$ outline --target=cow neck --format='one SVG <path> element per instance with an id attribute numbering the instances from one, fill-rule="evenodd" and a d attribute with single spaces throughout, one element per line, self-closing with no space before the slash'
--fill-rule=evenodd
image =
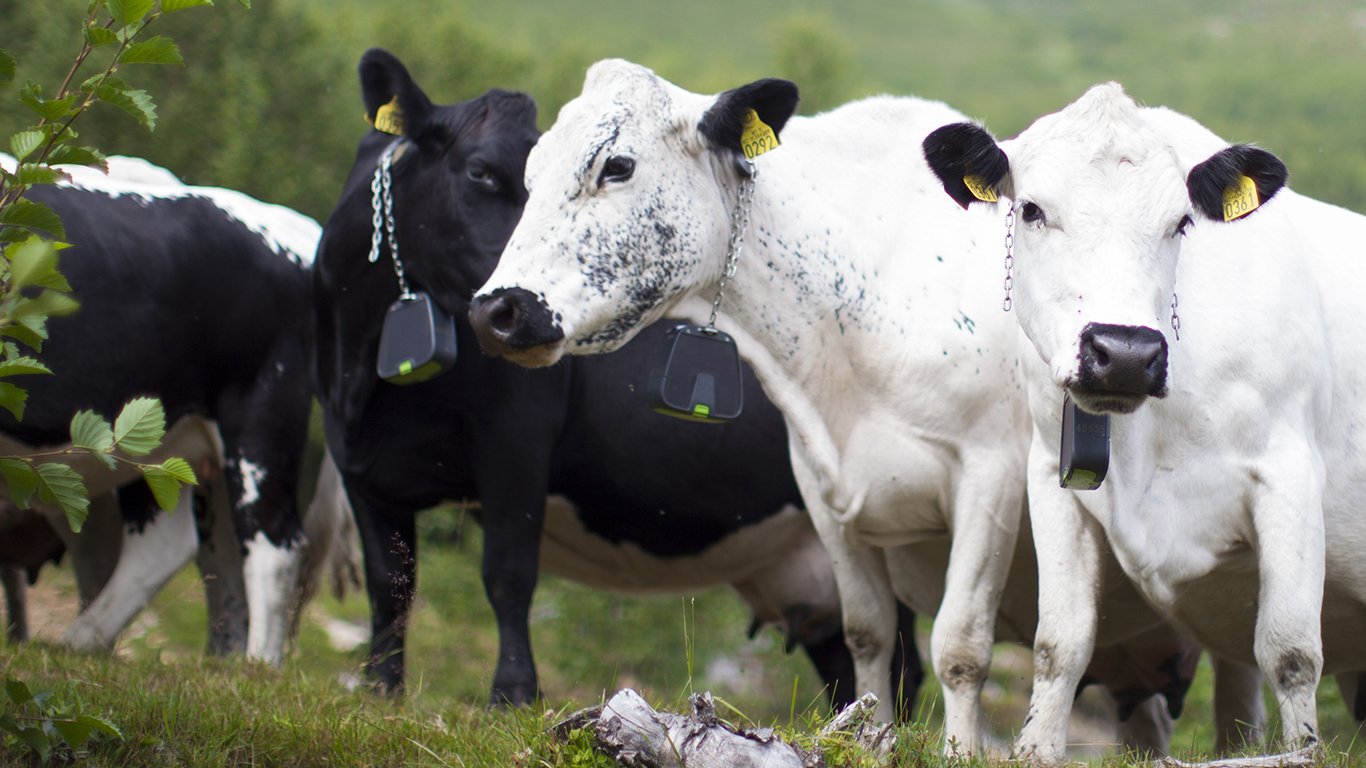
<path id="1" fill-rule="evenodd" d="M 378 263 L 382 245 L 387 244 L 400 290 L 400 299 L 411 300 L 416 297 L 408 285 L 395 234 L 395 222 L 393 212 L 392 179 L 391 170 L 392 164 L 402 153 L 402 149 L 406 147 L 406 139 L 400 137 L 393 140 L 385 149 L 378 160 L 371 184 L 372 232 L 371 248 L 368 257 L 370 263 Z"/>
<path id="2" fill-rule="evenodd" d="M 752 158 L 745 158 L 739 165 L 741 176 L 736 205 L 730 221 L 730 235 L 722 273 L 719 278 L 716 294 L 713 300 L 711 310 L 706 329 L 714 333 L 716 329 L 716 320 L 722 304 L 727 283 L 735 274 L 745 235 L 748 229 L 757 177 L 757 167 Z"/>

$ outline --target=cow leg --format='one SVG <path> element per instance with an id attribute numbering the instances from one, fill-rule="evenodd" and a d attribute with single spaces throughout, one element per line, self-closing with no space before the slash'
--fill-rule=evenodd
<path id="1" fill-rule="evenodd" d="M 263 364 L 263 378 L 245 393 L 227 393 L 219 401 L 218 429 L 223 441 L 224 466 L 236 535 L 243 554 L 243 577 L 248 613 L 247 656 L 277 666 L 283 661 L 289 626 L 289 616 L 297 587 L 303 537 L 297 495 L 307 429 L 309 396 L 307 389 L 284 373 L 300 371 L 302 365 L 290 357 L 298 351 L 277 350 L 276 358 L 282 362 Z M 299 343 L 290 334 L 282 334 L 280 344 L 286 348 Z"/>
<path id="2" fill-rule="evenodd" d="M 925 673 L 915 637 L 915 614 L 906 606 L 897 602 L 897 634 L 890 668 L 890 686 L 895 698 L 895 715 L 897 722 L 908 722 L 911 717 Z M 847 639 L 842 632 L 820 641 L 804 644 L 804 649 L 823 680 L 832 706 L 838 710 L 854 702 L 857 697 L 854 681 L 855 670 Z"/>
<path id="3" fill-rule="evenodd" d="M 505 477 L 497 486 L 488 481 L 481 485 L 480 498 L 483 509 L 484 540 L 482 574 L 486 594 L 496 617 L 499 636 L 499 651 L 490 697 L 491 705 L 528 705 L 540 697 L 529 631 L 529 612 L 538 577 L 540 541 L 544 523 L 545 485 L 534 478 L 521 477 L 522 482 L 510 483 Z"/>
<path id="4" fill-rule="evenodd" d="M 1296 456 L 1289 450 L 1279 452 L 1276 467 L 1264 467 L 1264 481 L 1252 501 L 1252 516 L 1256 534 L 1260 588 L 1254 638 L 1254 657 L 1276 697 L 1282 726 L 1282 738 L 1287 749 L 1296 749 L 1318 743 L 1316 692 L 1323 668 L 1321 616 L 1325 571 L 1325 539 L 1322 510 L 1321 468 L 1308 453 L 1308 446 L 1301 446 L 1303 454 Z"/>
<path id="5" fill-rule="evenodd" d="M 1036 427 L 1029 457 L 1028 501 L 1030 518 L 1039 569 L 1039 620 L 1034 645 L 1034 682 L 1028 712 L 1015 747 L 1015 756 L 1021 760 L 1057 764 L 1066 759 L 1065 746 L 1073 697 L 1094 650 L 1097 629 L 1099 589 L 1102 575 L 1102 548 L 1106 546 L 1103 530 L 1066 489 L 1059 488 L 1057 450 L 1050 450 Z"/>
<path id="6" fill-rule="evenodd" d="M 1118 721 L 1116 735 L 1119 743 L 1126 751 L 1152 757 L 1159 757 L 1168 753 L 1174 729 L 1174 720 L 1170 713 L 1166 702 L 1161 696 L 1154 694 L 1136 706 L 1127 719 Z"/>
<path id="7" fill-rule="evenodd" d="M 207 653 L 219 656 L 246 651 L 249 619 L 243 572 L 243 563 L 229 506 L 226 480 L 220 475 L 200 479 L 200 489 L 195 492 L 195 509 L 199 544 L 196 559 L 204 585 L 208 618 Z"/>
<path id="8" fill-rule="evenodd" d="M 1266 711 L 1262 693 L 1262 677 L 1259 669 L 1212 655 L 1214 682 L 1215 751 L 1219 754 L 1228 754 L 1261 742 L 1266 722 Z"/>
<path id="9" fill-rule="evenodd" d="M 26 587 L 22 568 L 9 564 L 2 564 L 0 568 L 0 578 L 3 582 L 6 604 L 7 627 L 6 633 L 10 643 L 21 643 L 29 640 L 29 631 L 27 622 Z"/>
<path id="10" fill-rule="evenodd" d="M 168 515 L 156 509 L 145 486 L 140 483 L 127 487 L 121 502 L 134 514 L 151 514 L 146 523 L 131 523 L 123 538 L 122 552 L 112 577 L 98 596 L 77 618 L 64 635 L 63 643 L 74 650 L 110 650 L 118 635 L 169 580 L 194 554 L 197 544 L 191 501 L 192 488 L 182 489 L 176 510 Z"/>
<path id="11" fill-rule="evenodd" d="M 1358 738 L 1366 735 L 1366 672 L 1359 672 L 1354 671 L 1339 673 L 1335 675 L 1341 696 L 1348 712 L 1351 713 L 1358 726 Z"/>
<path id="12" fill-rule="evenodd" d="M 91 497 L 86 520 L 80 533 L 73 533 L 61 511 L 43 510 L 50 524 L 66 546 L 76 580 L 81 610 L 85 610 L 102 591 L 114 572 L 120 560 L 120 543 L 123 537 L 123 519 L 116 491 L 113 490 Z"/>
<path id="13" fill-rule="evenodd" d="M 366 672 L 382 693 L 399 695 L 403 691 L 405 670 L 404 649 L 406 626 L 416 589 L 417 540 L 414 513 L 410 511 L 383 510 L 358 494 L 349 493 L 362 546 L 366 587 L 370 605 L 372 626 L 371 648 L 366 663 Z"/>
<path id="14" fill-rule="evenodd" d="M 981 693 L 989 671 L 995 635 L 995 621 L 1018 530 L 1023 501 L 1018 478 L 1000 477 L 998 472 L 980 472 L 963 478 L 953 508 L 954 526 L 942 602 L 935 619 L 931 635 L 931 661 L 943 689 L 945 714 L 945 753 L 951 756 L 980 754 L 985 746 Z M 965 467 L 996 468 L 1007 464 L 993 456 L 964 458 Z"/>

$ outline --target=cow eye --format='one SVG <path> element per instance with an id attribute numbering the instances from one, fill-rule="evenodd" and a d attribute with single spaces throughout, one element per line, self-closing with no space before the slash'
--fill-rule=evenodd
<path id="1" fill-rule="evenodd" d="M 1040 207 L 1031 202 L 1024 202 L 1021 208 L 1021 214 L 1024 222 L 1032 224 L 1041 224 L 1045 222 L 1046 218 L 1044 213 Z"/>
<path id="2" fill-rule="evenodd" d="M 1194 223 L 1190 215 L 1184 215 L 1175 228 L 1175 234 L 1178 236 L 1183 236 L 1187 234 L 1187 229 Z"/>
<path id="3" fill-rule="evenodd" d="M 478 165 L 471 165 L 467 170 L 466 174 L 468 179 L 474 183 L 485 188 L 490 191 L 497 191 L 499 187 L 497 179 L 486 167 Z"/>
<path id="4" fill-rule="evenodd" d="M 618 155 L 609 157 L 604 164 L 599 180 L 599 186 L 607 182 L 624 182 L 631 178 L 635 164 L 633 158 Z"/>

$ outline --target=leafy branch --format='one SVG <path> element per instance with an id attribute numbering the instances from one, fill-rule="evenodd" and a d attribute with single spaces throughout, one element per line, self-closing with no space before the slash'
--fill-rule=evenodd
<path id="1" fill-rule="evenodd" d="M 80 712 L 77 706 L 59 707 L 52 703 L 52 691 L 32 693 L 27 685 L 20 680 L 8 679 L 4 686 L 5 696 L 11 706 L 0 712 L 0 733 L 25 745 L 37 754 L 42 764 L 48 765 L 55 749 L 67 748 L 74 753 L 84 749 L 91 740 L 107 738 L 122 741 L 124 737 L 119 728 L 105 718 Z"/>

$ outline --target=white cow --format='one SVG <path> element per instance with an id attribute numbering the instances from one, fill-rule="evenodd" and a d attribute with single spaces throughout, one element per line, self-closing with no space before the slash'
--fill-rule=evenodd
<path id="1" fill-rule="evenodd" d="M 1315 692 L 1321 673 L 1366 669 L 1366 447 L 1366 357 L 1360 348 L 1366 325 L 1355 280 L 1366 239 L 1366 217 L 1283 190 L 1286 169 L 1272 154 L 1249 146 L 1231 146 L 1189 118 L 1164 109 L 1140 109 L 1117 84 L 1105 84 L 1000 145 L 977 125 L 948 126 L 925 139 L 925 153 L 951 195 L 966 207 L 975 199 L 962 180 L 974 176 L 995 188 L 994 223 L 977 236 L 998 240 L 1004 213 L 1013 211 L 1013 305 L 1028 342 L 1021 361 L 1035 430 L 1029 458 L 1029 501 L 1040 565 L 1041 606 L 1031 711 L 1016 748 L 1020 757 L 1061 760 L 1072 691 L 1091 653 L 1098 618 L 1094 594 L 1105 539 L 1146 596 L 1220 656 L 1258 665 L 1279 701 L 1284 741 L 1295 748 L 1318 740 Z M 1100 490 L 1074 491 L 1059 488 L 1060 417 L 1066 393 L 1086 411 L 1111 414 L 1109 471 Z M 1338 678 L 1360 718 L 1355 675 Z M 1224 224 L 1225 212 L 1243 215 L 1259 201 L 1262 207 L 1243 220 Z"/>
<path id="2" fill-rule="evenodd" d="M 616 349 L 649 323 L 694 297 L 710 302 L 721 276 L 743 180 L 742 123 L 749 110 L 781 136 L 784 146 L 760 157 L 743 249 L 723 303 L 725 331 L 732 333 L 788 422 L 796 476 L 820 536 L 833 558 L 859 689 L 877 692 L 884 720 L 892 716 L 886 678 L 895 624 L 894 595 L 935 619 L 930 651 L 945 697 L 947 749 L 973 753 L 982 747 L 980 692 L 989 668 L 997 614 L 1021 521 L 1028 434 L 1024 396 L 1016 365 L 1016 330 L 991 289 L 995 269 L 962 249 L 972 220 L 941 197 L 919 150 L 902 137 L 962 119 L 944 104 L 911 99 L 873 98 L 815 118 L 792 118 L 797 89 L 786 81 L 763 80 L 714 96 L 690 93 L 631 63 L 612 60 L 591 67 L 581 96 L 569 103 L 530 154 L 526 179 L 531 198 L 495 272 L 476 295 L 470 315 L 486 349 L 528 366 L 553 365 L 564 353 L 591 354 Z M 1132 591 L 1115 614 L 1123 638 L 1152 627 L 1157 620 Z M 1022 598 L 1032 617 L 1033 589 Z"/>

